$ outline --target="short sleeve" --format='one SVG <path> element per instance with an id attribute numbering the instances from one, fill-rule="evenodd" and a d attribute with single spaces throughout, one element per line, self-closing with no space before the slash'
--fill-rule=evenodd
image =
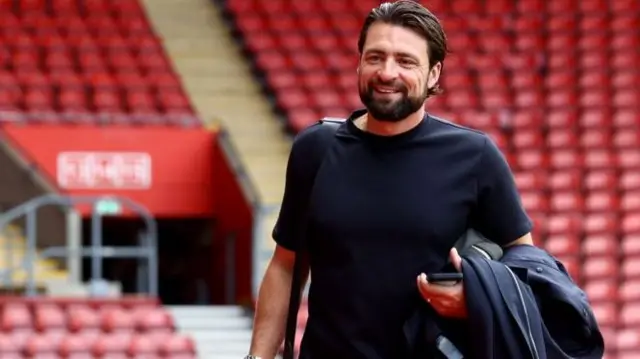
<path id="1" fill-rule="evenodd" d="M 502 246 L 514 241 L 532 231 L 532 223 L 522 205 L 513 175 L 505 158 L 496 145 L 490 138 L 486 137 L 482 155 L 476 169 L 477 183 L 477 200 L 471 216 L 471 226 L 490 240 Z"/>
<path id="2" fill-rule="evenodd" d="M 293 141 L 287 164 L 284 193 L 279 214 L 272 233 L 273 240 L 280 246 L 289 250 L 296 251 L 305 234 L 307 210 L 315 175 L 314 161 L 310 160 L 314 155 L 314 151 L 317 151 L 316 135 L 319 125 L 314 125 L 299 133 Z"/>

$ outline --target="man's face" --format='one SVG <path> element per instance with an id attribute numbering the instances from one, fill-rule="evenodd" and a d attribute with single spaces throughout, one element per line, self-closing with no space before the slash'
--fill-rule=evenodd
<path id="1" fill-rule="evenodd" d="M 427 90 L 436 84 L 440 73 L 441 64 L 437 64 L 431 70 L 429 65 L 427 42 L 416 33 L 400 26 L 383 23 L 374 23 L 369 29 L 360 60 L 358 71 L 358 86 L 361 100 L 373 118 L 380 121 L 399 122 L 420 109 L 424 104 L 427 97 Z"/>

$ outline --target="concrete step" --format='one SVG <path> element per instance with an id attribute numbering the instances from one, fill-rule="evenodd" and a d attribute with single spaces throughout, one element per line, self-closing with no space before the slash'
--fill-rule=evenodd
<path id="1" fill-rule="evenodd" d="M 250 345 L 252 328 L 252 318 L 249 312 L 239 306 L 170 306 L 166 308 L 173 317 L 178 331 L 182 334 L 189 336 L 193 339 L 197 349 L 198 358 L 210 358 L 214 359 L 230 357 L 241 358 L 246 355 Z"/>
<path id="2" fill-rule="evenodd" d="M 199 317 L 205 315 L 208 317 L 242 317 L 246 315 L 246 311 L 240 306 L 224 306 L 168 306 L 167 308 L 172 315 L 184 317 Z"/>
<path id="3" fill-rule="evenodd" d="M 196 342 L 233 342 L 242 341 L 247 342 L 251 340 L 251 331 L 243 330 L 235 330 L 231 331 L 195 331 L 193 332 L 185 331 L 185 333 L 191 333 L 189 334 Z"/>
<path id="4" fill-rule="evenodd" d="M 232 330 L 251 329 L 252 325 L 252 320 L 249 318 L 228 318 L 216 316 L 188 317 L 177 316 L 175 319 L 176 326 L 181 330 L 187 330 L 191 331 L 198 330 Z"/>
<path id="5" fill-rule="evenodd" d="M 230 354 L 246 352 L 248 349 L 248 341 L 243 341 L 241 342 L 197 342 L 198 346 L 199 352 L 205 353 L 205 352 L 221 354 Z"/>

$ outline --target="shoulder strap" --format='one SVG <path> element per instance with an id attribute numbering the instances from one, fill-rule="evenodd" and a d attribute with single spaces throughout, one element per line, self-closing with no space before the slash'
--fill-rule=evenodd
<path id="1" fill-rule="evenodd" d="M 297 326 L 297 320 L 302 292 L 304 257 L 303 252 L 306 248 L 306 238 L 302 238 L 302 242 L 295 257 L 287 319 L 283 359 L 294 359 L 294 349 L 295 337 Z M 320 167 L 333 141 L 333 139 L 339 127 L 346 120 L 337 118 L 324 118 L 318 122 L 320 127 L 317 132 L 317 142 L 311 157 L 309 160 L 312 161 L 314 174 L 313 181 L 314 181 Z M 308 186 L 313 189 L 313 182 Z"/>

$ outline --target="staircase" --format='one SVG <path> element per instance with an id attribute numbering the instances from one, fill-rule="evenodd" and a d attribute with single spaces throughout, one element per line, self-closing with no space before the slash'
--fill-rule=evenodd
<path id="1" fill-rule="evenodd" d="M 162 39 L 165 50 L 173 62 L 174 68 L 181 77 L 183 86 L 196 110 L 205 121 L 218 122 L 229 134 L 240 161 L 245 168 L 252 186 L 257 193 L 258 200 L 263 204 L 277 204 L 281 201 L 284 184 L 285 167 L 291 142 L 285 133 L 253 76 L 247 63 L 233 39 L 221 13 L 212 0 L 143 0 L 147 14 L 156 32 Z"/>
<path id="2" fill-rule="evenodd" d="M 22 269 L 20 265 L 24 260 L 26 253 L 26 240 L 19 229 L 13 226 L 9 226 L 1 230 L 0 235 L 0 291 L 7 293 L 21 293 L 26 287 L 28 275 L 26 271 Z M 66 271 L 58 269 L 58 264 L 55 260 L 39 258 L 36 254 L 36 259 L 34 265 L 34 278 L 40 291 L 45 290 L 47 282 L 52 281 L 64 281 L 68 277 Z M 11 278 L 11 286 L 5 286 L 4 282 L 8 276 Z M 7 253 L 7 246 L 12 250 Z"/>
<path id="3" fill-rule="evenodd" d="M 251 339 L 252 317 L 246 310 L 238 306 L 167 306 L 166 308 L 173 317 L 179 333 L 187 335 L 194 339 L 198 359 L 237 359 L 242 358 L 248 354 Z"/>

